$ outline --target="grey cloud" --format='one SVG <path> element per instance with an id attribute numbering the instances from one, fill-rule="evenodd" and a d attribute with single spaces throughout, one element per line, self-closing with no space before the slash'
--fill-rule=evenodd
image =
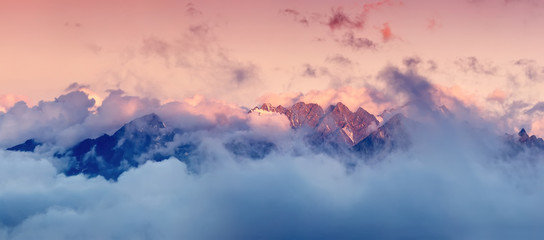
<path id="1" fill-rule="evenodd" d="M 285 15 L 292 16 L 295 21 L 306 26 L 308 26 L 310 22 L 309 21 L 307 17 L 302 15 L 299 11 L 292 9 L 287 8 L 279 11 L 280 13 Z"/>
<path id="2" fill-rule="evenodd" d="M 426 65 L 425 71 L 430 71 L 432 72 L 437 70 L 438 66 L 436 62 L 432 60 L 423 61 L 421 58 L 417 56 L 412 56 L 414 57 L 408 57 L 403 59 L 403 65 L 409 69 L 416 70 L 422 65 Z"/>
<path id="3" fill-rule="evenodd" d="M 201 36 L 207 35 L 210 30 L 210 27 L 206 24 L 199 24 L 197 25 L 192 25 L 189 27 L 189 31 L 194 34 Z"/>
<path id="4" fill-rule="evenodd" d="M 142 44 L 141 51 L 145 56 L 149 56 L 156 55 L 166 59 L 166 60 L 169 58 L 170 54 L 171 48 L 170 44 L 165 41 L 155 37 L 148 37 L 144 39 L 143 38 Z"/>
<path id="5" fill-rule="evenodd" d="M 479 60 L 478 58 L 474 57 L 468 57 L 464 58 L 461 58 L 455 61 L 455 62 L 460 69 L 465 72 L 472 72 L 480 74 L 491 75 L 492 75 L 496 74 L 498 70 L 496 66 L 495 66 L 491 63 L 485 62 L 485 63 Z"/>
<path id="6" fill-rule="evenodd" d="M 82 84 L 75 82 L 74 82 L 68 86 L 65 90 L 65 92 L 68 92 L 75 91 L 79 90 L 83 88 L 90 88 L 90 86 L 88 85 Z"/>
<path id="7" fill-rule="evenodd" d="M 428 71 L 436 71 L 438 68 L 438 66 L 436 62 L 432 60 L 428 60 L 427 62 L 428 66 Z"/>
<path id="8" fill-rule="evenodd" d="M 537 103 L 532 107 L 528 110 L 525 111 L 526 114 L 532 114 L 538 112 L 544 112 L 544 102 L 539 102 Z"/>
<path id="9" fill-rule="evenodd" d="M 370 40 L 370 39 L 362 37 L 358 37 L 352 32 L 348 32 L 344 34 L 342 38 L 337 40 L 341 45 L 352 48 L 353 50 L 368 49 L 376 49 L 377 45 L 377 44 Z"/>
<path id="10" fill-rule="evenodd" d="M 304 67 L 304 69 L 303 76 L 312 77 L 316 77 L 317 75 L 317 69 L 314 67 L 308 64 L 307 63 Z"/>
<path id="11" fill-rule="evenodd" d="M 204 14 L 201 11 L 194 6 L 196 5 L 191 2 L 190 2 L 185 5 L 185 12 L 190 16 L 196 16 Z"/>
<path id="12" fill-rule="evenodd" d="M 62 132 L 60 128 L 101 133 L 148 112 L 157 112 L 168 125 L 182 128 L 184 132 L 176 136 L 175 142 L 199 141 L 194 160 L 202 163 L 199 174 L 189 171 L 184 163 L 173 158 L 160 162 L 149 161 L 142 166 L 123 173 L 116 182 L 109 182 L 100 177 L 88 179 L 81 175 L 69 177 L 57 173 L 58 160 L 45 153 L 0 152 L 0 239 L 100 239 L 314 239 L 318 238 L 337 239 L 539 239 L 544 237 L 544 210 L 541 206 L 544 199 L 544 167 L 541 156 L 525 150 L 514 156 L 503 155 L 507 147 L 495 133 L 497 125 L 489 124 L 484 128 L 475 127 L 478 122 L 425 118 L 418 124 L 411 124 L 408 131 L 413 142 L 408 150 L 389 153 L 380 163 L 364 157 L 355 158 L 357 164 L 348 170 L 340 157 L 317 153 L 305 144 L 301 133 L 288 129 L 284 131 L 265 124 L 252 124 L 251 120 L 262 121 L 268 117 L 251 115 L 249 120 L 235 114 L 244 110 L 204 101 L 190 109 L 188 103 L 174 102 L 163 105 L 157 100 L 124 95 L 121 90 L 113 90 L 96 112 L 91 115 L 85 110 L 93 103 L 82 92 L 74 92 L 58 97 L 55 101 L 43 102 L 33 109 L 20 102 L 0 118 L 0 135 L 7 139 L 6 117 L 19 124 L 19 130 L 40 128 L 32 133 L 42 134 L 46 126 Z M 379 79 L 385 81 L 391 90 L 390 95 L 402 95 L 425 111 L 439 106 L 433 97 L 437 92 L 429 80 L 413 71 L 388 66 L 381 73 Z M 277 147 L 260 160 L 252 161 L 245 156 L 253 154 L 242 144 L 235 145 L 242 148 L 238 154 L 228 151 L 230 139 L 254 139 L 272 142 Z M 277 123 L 287 119 L 268 116 Z M 517 110 L 528 106 L 524 103 L 517 103 Z M 203 115 L 211 111 L 215 121 Z M 25 119 L 33 119 L 31 124 L 23 124 Z M 41 124 L 37 119 L 47 120 Z"/>
<path id="13" fill-rule="evenodd" d="M 330 238 L 350 239 L 355 238 L 466 238 L 471 239 L 489 237 L 496 239 L 539 238 L 543 236 L 544 211 L 540 206 L 544 197 L 542 171 L 542 163 L 538 161 L 530 166 L 524 163 L 526 156 L 522 155 L 515 159 L 497 164 L 496 156 L 504 146 L 488 131 L 477 131 L 464 125 L 430 121 L 409 131 L 413 138 L 412 147 L 406 152 L 397 152 L 386 157 L 382 162 L 371 164 L 362 163 L 349 172 L 338 159 L 309 150 L 295 134 L 285 133 L 276 139 L 279 150 L 258 161 L 247 161 L 226 151 L 223 140 L 247 135 L 262 136 L 250 129 L 219 134 L 213 131 L 197 132 L 201 140 L 199 161 L 211 163 L 198 175 L 188 173 L 186 165 L 174 158 L 160 162 L 149 162 L 138 168 L 125 172 L 117 182 L 108 182 L 101 178 L 86 179 L 82 176 L 68 177 L 58 175 L 46 157 L 33 154 L 0 151 L 0 232 L 0 237 L 7 239 L 68 239 L 78 235 L 78 239 L 117 238 L 146 239 L 208 239 L 225 238 L 229 239 Z"/>
<path id="14" fill-rule="evenodd" d="M 326 20 L 326 25 L 332 30 L 343 29 L 341 28 L 350 29 L 361 29 L 364 27 L 365 19 L 364 21 L 364 16 L 363 14 L 353 17 L 353 18 L 349 16 L 344 12 L 342 8 L 335 8 L 331 10 L 331 15 L 327 21 Z"/>
<path id="15" fill-rule="evenodd" d="M 278 12 L 284 15 L 291 16 L 297 22 L 307 26 L 311 23 L 317 23 L 328 27 L 332 31 L 340 30 L 344 29 L 351 30 L 358 30 L 363 28 L 365 22 L 366 12 L 364 12 L 354 16 L 351 16 L 344 11 L 342 7 L 332 8 L 330 14 L 321 14 L 315 13 L 310 16 L 306 16 L 298 11 L 294 9 L 288 8 L 282 9 Z"/>
<path id="16" fill-rule="evenodd" d="M 29 108 L 23 101 L 16 104 L 4 114 L 0 116 L 0 142 L 4 147 L 17 144 L 31 137 L 37 136 L 40 141 L 51 140 L 55 139 L 58 134 L 70 126 L 82 123 L 90 114 L 88 109 L 94 106 L 95 102 L 83 92 L 76 91 L 60 96 L 53 101 L 40 101 L 36 106 Z"/>
<path id="17" fill-rule="evenodd" d="M 522 59 L 515 61 L 514 64 L 523 68 L 524 74 L 526 78 L 532 81 L 541 81 L 544 77 L 544 67 L 538 65 L 536 61 L 535 60 L 525 59 Z"/>
<path id="18" fill-rule="evenodd" d="M 403 59 L 403 64 L 408 68 L 416 68 L 418 64 L 419 64 L 423 61 L 418 57 L 408 57 Z"/>
<path id="19" fill-rule="evenodd" d="M 233 76 L 233 82 L 237 84 L 238 85 L 245 84 L 249 82 L 253 81 L 257 79 L 257 71 L 255 66 L 251 65 L 247 66 L 234 67 L 232 70 Z"/>
<path id="20" fill-rule="evenodd" d="M 328 62 L 334 63 L 341 66 L 351 66 L 353 63 L 349 58 L 345 57 L 340 54 L 335 54 L 337 55 L 329 56 L 326 59 L 327 63 Z"/>
<path id="21" fill-rule="evenodd" d="M 430 84 L 428 80 L 413 71 L 402 72 L 396 67 L 391 66 L 384 69 L 380 74 L 380 78 L 385 80 L 391 89 L 396 92 L 404 95 L 408 98 L 408 102 L 417 106 L 420 110 L 427 111 L 432 111 L 437 107 L 433 98 L 437 91 L 432 84 Z"/>

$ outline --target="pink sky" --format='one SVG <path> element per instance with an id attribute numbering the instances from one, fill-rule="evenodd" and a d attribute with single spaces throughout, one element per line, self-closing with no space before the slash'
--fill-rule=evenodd
<path id="1" fill-rule="evenodd" d="M 418 72 L 439 88 L 469 104 L 485 110 L 485 116 L 505 116 L 513 122 L 509 127 L 523 123 L 544 134 L 541 112 L 510 114 L 510 106 L 517 101 L 525 102 L 528 108 L 543 100 L 541 93 L 544 88 L 544 58 L 540 45 L 544 40 L 544 4 L 534 0 L 472 0 L 438 1 L 425 0 L 339 1 L 290 0 L 268 1 L 239 0 L 235 1 L 176 1 L 172 0 L 142 1 L 101 0 L 95 1 L 46 0 L 24 1 L 3 0 L 0 4 L 0 106 L 0 110 L 6 109 L 19 99 L 35 104 L 41 100 L 51 100 L 63 93 L 74 81 L 104 99 L 110 89 L 121 89 L 129 95 L 158 98 L 163 101 L 179 100 L 199 95 L 251 108 L 265 100 L 272 101 L 299 94 L 306 94 L 308 99 L 327 102 L 314 96 L 323 96 L 331 101 L 346 101 L 352 110 L 359 104 L 377 114 L 387 106 L 370 102 L 368 96 L 356 97 L 360 93 L 366 93 L 369 85 L 379 89 L 385 85 L 376 78 L 381 70 L 389 64 L 402 67 L 404 58 L 419 57 Z"/>

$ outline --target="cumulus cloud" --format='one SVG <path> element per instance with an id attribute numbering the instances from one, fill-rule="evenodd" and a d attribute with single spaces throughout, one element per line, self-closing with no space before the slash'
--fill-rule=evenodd
<path id="1" fill-rule="evenodd" d="M 0 116 L 0 141 L 4 147 L 17 144 L 29 138 L 37 136 L 39 141 L 52 140 L 58 134 L 65 129 L 73 125 L 81 123 L 90 115 L 89 108 L 93 107 L 95 102 L 84 93 L 79 91 L 75 91 L 58 97 L 53 101 L 41 101 L 35 106 L 29 108 L 25 102 L 19 102 L 12 107 L 4 114 Z"/>
<path id="2" fill-rule="evenodd" d="M 235 124 L 240 119 L 246 118 L 241 108 L 221 101 L 208 99 L 201 96 L 197 96 L 180 101 L 173 101 L 161 104 L 159 99 L 128 96 L 121 90 L 112 90 L 99 106 L 95 106 L 95 100 L 88 94 L 83 91 L 74 91 L 60 96 L 53 101 L 42 101 L 35 106 L 29 108 L 25 102 L 19 102 L 12 107 L 4 114 L 0 115 L 0 146 L 9 147 L 23 142 L 28 139 L 33 138 L 39 142 L 46 142 L 68 147 L 86 138 L 95 138 L 105 133 L 110 133 L 135 118 L 152 113 L 157 113 L 164 117 L 166 122 L 182 129 L 206 128 L 215 125 Z"/>
<path id="3" fill-rule="evenodd" d="M 0 95 L 0 112 L 5 112 L 14 105 L 18 102 L 23 101 L 28 101 L 28 100 L 25 96 L 19 95 L 7 94 L 3 94 L 5 95 Z"/>

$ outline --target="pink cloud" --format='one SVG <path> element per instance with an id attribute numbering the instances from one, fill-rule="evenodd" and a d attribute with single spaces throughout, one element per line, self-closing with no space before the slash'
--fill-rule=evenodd
<path id="1" fill-rule="evenodd" d="M 380 33 L 381 31 L 383 41 L 386 42 L 390 40 L 393 36 L 391 29 L 388 23 L 384 23 L 382 28 L 380 29 Z"/>
<path id="2" fill-rule="evenodd" d="M 500 103 L 502 103 L 507 99 L 508 95 L 506 92 L 500 89 L 495 89 L 490 93 L 489 94 L 486 99 L 489 101 L 494 101 Z"/>
<path id="3" fill-rule="evenodd" d="M 439 27 L 439 25 L 436 19 L 434 17 L 427 20 L 427 29 L 429 30 L 433 30 Z"/>
<path id="4" fill-rule="evenodd" d="M 19 102 L 20 101 L 28 102 L 28 98 L 24 96 L 20 95 L 6 94 L 2 95 L 0 95 L 0 112 L 5 112 L 10 108 L 15 105 L 15 103 Z"/>
<path id="5" fill-rule="evenodd" d="M 401 1 L 382 0 L 380 1 L 378 1 L 370 3 L 366 3 L 363 5 L 363 9 L 365 13 L 370 11 L 378 9 L 384 6 L 392 6 L 397 5 L 401 5 L 405 4 Z"/>
<path id="6" fill-rule="evenodd" d="M 542 119 L 538 119 L 532 122 L 531 127 L 531 134 L 532 134 L 536 135 L 540 137 L 544 137 L 544 118 L 540 118 Z"/>
<path id="7" fill-rule="evenodd" d="M 327 22 L 327 24 L 331 30 L 335 30 L 343 28 L 352 29 L 362 29 L 364 26 L 364 21 L 365 15 L 363 14 L 358 15 L 353 18 L 348 16 L 343 10 L 342 8 L 335 8 L 337 9 L 332 9 L 332 14 L 329 18 Z"/>

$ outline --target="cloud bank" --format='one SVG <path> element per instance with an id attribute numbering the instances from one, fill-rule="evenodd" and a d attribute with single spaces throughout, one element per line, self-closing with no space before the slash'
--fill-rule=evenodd
<path id="1" fill-rule="evenodd" d="M 314 153 L 286 132 L 280 134 L 276 141 L 283 142 L 279 150 L 258 161 L 247 161 L 226 151 L 221 139 L 203 134 L 199 161 L 208 162 L 207 170 L 199 174 L 190 174 L 185 164 L 173 158 L 160 162 L 150 162 L 122 174 L 117 182 L 109 182 L 99 177 L 88 179 L 83 176 L 66 177 L 57 173 L 50 160 L 38 154 L 0 151 L 0 239 L 68 239 L 76 236 L 80 239 L 112 239 L 119 238 L 142 239 L 165 239 L 188 238 L 192 239 L 289 238 L 436 238 L 498 239 L 527 238 L 533 239 L 544 236 L 543 226 L 544 212 L 540 206 L 544 196 L 543 167 L 540 161 L 528 161 L 531 157 L 523 153 L 505 162 L 498 154 L 504 146 L 487 131 L 475 131 L 460 124 L 437 121 L 411 131 L 413 146 L 407 152 L 394 152 L 378 164 L 365 164 L 365 159 L 360 159 L 356 168 L 349 172 L 339 160 L 323 154 Z"/>
<path id="2" fill-rule="evenodd" d="M 160 162 L 148 161 L 123 173 L 116 182 L 99 177 L 91 178 L 81 175 L 68 177 L 58 173 L 61 159 L 55 158 L 49 150 L 32 153 L 0 151 L 0 239 L 120 239 L 218 239 L 338 238 L 407 239 L 532 239 L 544 237 L 544 211 L 541 204 L 544 199 L 544 154 L 522 147 L 514 153 L 502 134 L 497 135 L 498 123 L 479 116 L 477 111 L 418 73 L 416 60 L 405 69 L 389 66 L 379 74 L 386 88 L 343 89 L 265 96 L 268 100 L 283 101 L 287 106 L 293 101 L 315 102 L 322 105 L 343 101 L 351 108 L 361 106 L 378 112 L 404 104 L 400 111 L 411 112 L 414 123 L 409 123 L 410 147 L 383 155 L 378 159 L 354 154 L 334 155 L 317 151 L 305 143 L 304 131 L 292 131 L 286 118 L 280 114 L 259 115 L 237 106 L 199 96 L 179 101 L 160 102 L 156 99 L 127 96 L 121 90 L 112 91 L 99 107 L 85 92 L 76 90 L 51 101 L 43 101 L 31 108 L 21 101 L 0 116 L 2 144 L 19 143 L 32 136 L 49 144 L 41 148 L 67 147 L 84 138 L 112 132 L 134 118 L 153 112 L 161 116 L 167 125 L 183 129 L 173 140 L 177 143 L 187 141 L 198 143 L 190 159 L 199 163 L 199 172 L 191 171 L 185 163 L 173 157 Z M 243 145 L 246 138 L 275 144 L 268 154 L 256 160 L 232 150 L 232 143 Z M 541 114 L 541 104 L 524 106 L 533 114 Z M 446 103 L 453 118 L 442 106 Z"/>

